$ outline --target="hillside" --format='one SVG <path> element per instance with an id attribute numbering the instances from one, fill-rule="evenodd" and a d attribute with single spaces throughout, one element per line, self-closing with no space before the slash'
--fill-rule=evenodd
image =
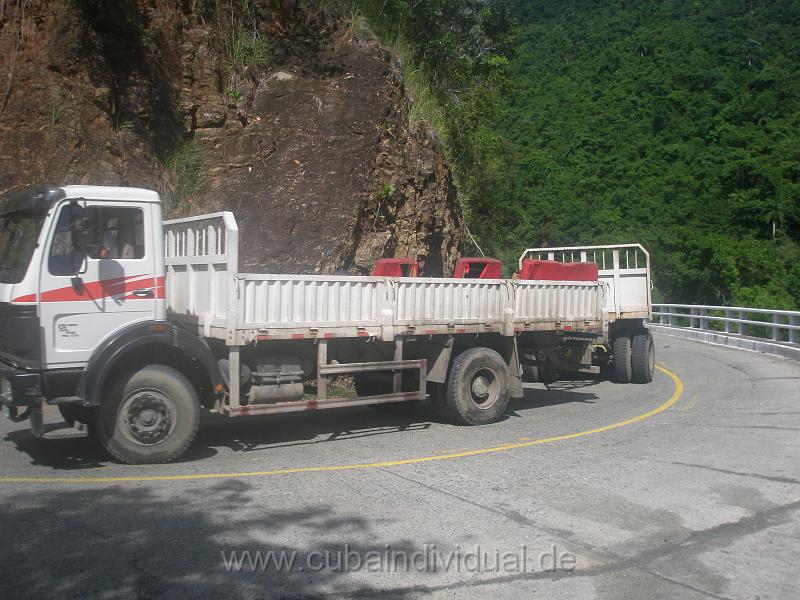
<path id="1" fill-rule="evenodd" d="M 234 2 L 161 0 L 105 2 L 100 0 L 20 0 L 0 3 L 0 73 L 5 91 L 0 102 L 0 192 L 5 195 L 20 187 L 40 183 L 83 183 L 148 187 L 162 192 L 168 217 L 221 209 L 234 210 L 242 231 L 241 267 L 247 270 L 312 273 L 344 269 L 363 274 L 381 256 L 418 256 L 431 276 L 450 269 L 459 252 L 463 230 L 461 209 L 439 138 L 425 123 L 409 118 L 410 102 L 399 63 L 372 35 L 322 4 L 256 0 Z"/>
<path id="2" fill-rule="evenodd" d="M 748 2 L 702 1 L 659 2 L 515 0 L 508 2 L 523 29 L 509 72 L 516 88 L 499 109 L 488 173 L 470 211 L 482 241 L 510 264 L 521 248 L 531 244 L 615 243 L 641 241 L 652 250 L 657 297 L 662 301 L 752 305 L 795 308 L 800 304 L 800 5 L 791 1 Z"/>

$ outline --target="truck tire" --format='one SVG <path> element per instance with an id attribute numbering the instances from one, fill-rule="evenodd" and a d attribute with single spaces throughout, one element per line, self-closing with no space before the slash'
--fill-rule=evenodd
<path id="1" fill-rule="evenodd" d="M 165 463 L 174 460 L 184 453 L 194 439 L 198 429 L 200 409 L 197 393 L 186 377 L 174 369 L 163 365 L 150 365 L 133 372 L 111 385 L 97 413 L 96 427 L 98 437 L 104 448 L 115 458 L 127 464 Z"/>
<path id="2" fill-rule="evenodd" d="M 633 339 L 632 351 L 631 358 L 633 382 L 639 384 L 652 382 L 655 365 L 655 359 L 654 342 L 652 336 L 649 331 L 645 329 L 636 334 Z"/>
<path id="3" fill-rule="evenodd" d="M 502 357 L 496 351 L 486 348 L 472 348 L 461 353 L 454 361 L 448 379 L 446 395 L 447 403 L 457 422 L 466 425 L 479 425 L 497 422 L 504 414 L 509 400 L 509 377 L 508 368 Z"/>
<path id="4" fill-rule="evenodd" d="M 392 392 L 392 385 L 390 381 L 383 382 L 374 378 L 362 377 L 355 376 L 354 380 L 356 392 L 358 396 L 370 396 L 375 395 L 388 394 Z M 407 400 L 409 401 L 392 402 L 376 404 L 369 404 L 370 408 L 379 412 L 390 413 L 399 413 L 409 411 L 419 404 L 421 400 Z"/>
<path id="5" fill-rule="evenodd" d="M 631 339 L 625 336 L 615 338 L 613 345 L 613 366 L 614 380 L 618 383 L 630 383 L 632 379 Z"/>

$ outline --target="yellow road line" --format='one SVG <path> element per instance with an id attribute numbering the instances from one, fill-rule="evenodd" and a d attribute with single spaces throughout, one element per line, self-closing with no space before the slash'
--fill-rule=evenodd
<path id="1" fill-rule="evenodd" d="M 163 481 L 199 480 L 226 478 L 262 477 L 276 475 L 353 470 L 396 466 L 446 460 L 495 453 L 587 436 L 612 430 L 646 420 L 672 407 L 680 398 L 683 392 L 683 383 L 677 375 L 659 365 L 655 367 L 670 378 L 675 386 L 672 396 L 661 405 L 643 414 L 612 424 L 580 432 L 529 441 L 513 443 L 492 447 L 459 452 L 380 462 L 327 466 L 288 468 L 262 471 L 152 476 L 67 477 L 0 477 L 0 483 L 70 483 L 74 484 Z"/>

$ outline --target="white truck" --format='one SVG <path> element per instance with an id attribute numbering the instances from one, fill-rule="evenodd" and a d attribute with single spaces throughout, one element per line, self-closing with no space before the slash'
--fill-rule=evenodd
<path id="1" fill-rule="evenodd" d="M 180 456 L 194 440 L 202 411 L 237 417 L 363 405 L 397 408 L 428 399 L 444 419 L 471 426 L 501 420 L 510 398 L 522 397 L 524 381 L 561 371 L 598 372 L 597 357 L 625 365 L 617 370 L 619 381 L 649 382 L 653 373 L 653 342 L 642 323 L 650 316 L 649 268 L 644 278 L 645 294 L 635 312 L 617 308 L 627 288 L 600 281 L 522 281 L 493 279 L 242 274 L 238 267 L 238 230 L 233 214 L 226 212 L 162 222 L 159 195 L 149 190 L 96 186 L 69 186 L 25 189 L 6 203 L 0 219 L 0 397 L 7 416 L 18 421 L 29 418 L 34 435 L 47 437 L 42 405 L 57 405 L 67 425 L 83 429 L 91 427 L 111 456 L 128 463 L 168 462 Z M 331 377 L 352 376 L 356 392 L 349 397 L 328 393 Z"/>

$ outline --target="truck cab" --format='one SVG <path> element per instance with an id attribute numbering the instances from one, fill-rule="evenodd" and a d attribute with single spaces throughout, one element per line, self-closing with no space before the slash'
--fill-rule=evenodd
<path id="1" fill-rule="evenodd" d="M 8 416 L 30 415 L 34 433 L 41 435 L 40 402 L 42 398 L 62 407 L 62 414 L 75 416 L 78 407 L 99 402 L 98 378 L 108 365 L 92 364 L 138 327 L 166 322 L 165 285 L 160 201 L 157 193 L 143 189 L 89 186 L 26 188 L 5 203 L 0 218 L 0 376 L 2 383 L 1 401 Z"/>
<path id="2" fill-rule="evenodd" d="M 161 237 L 153 235 L 155 222 L 160 226 L 161 212 L 158 194 L 149 191 L 127 188 L 69 186 L 62 188 L 26 189 L 9 202 L 0 216 L 0 309 L 6 317 L 4 329 L 0 333 L 0 356 L 7 364 L 34 369 L 83 369 L 100 343 L 119 330 L 139 321 L 163 320 L 165 316 L 163 251 Z"/>

